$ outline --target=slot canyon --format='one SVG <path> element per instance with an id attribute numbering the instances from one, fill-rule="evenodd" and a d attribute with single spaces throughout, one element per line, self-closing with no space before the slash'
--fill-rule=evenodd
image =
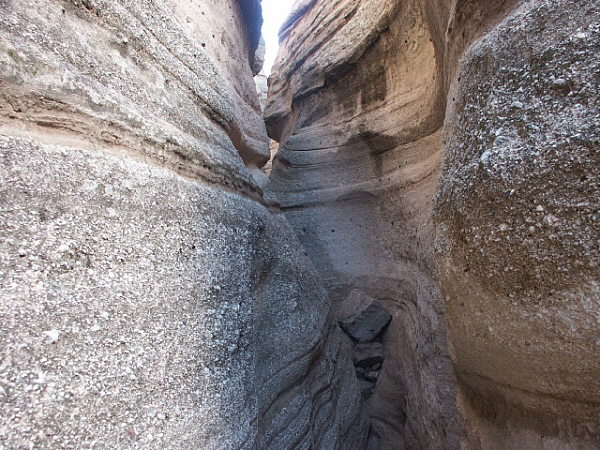
<path id="1" fill-rule="evenodd" d="M 600 0 L 297 0 L 280 32 L 280 49 L 266 88 L 261 72 L 264 55 L 261 0 L 0 0 L 0 449 L 65 449 L 70 448 L 395 450 L 440 449 L 600 449 Z"/>

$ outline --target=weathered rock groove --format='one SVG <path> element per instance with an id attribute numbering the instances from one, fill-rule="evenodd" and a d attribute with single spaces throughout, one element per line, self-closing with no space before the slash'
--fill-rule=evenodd
<path id="1" fill-rule="evenodd" d="M 280 33 L 282 44 L 270 83 L 265 114 L 269 135 L 280 143 L 270 178 L 275 197 L 325 283 L 339 319 L 357 291 L 379 300 L 393 316 L 388 327 L 379 338 L 385 356 L 373 395 L 366 401 L 371 420 L 370 447 L 383 449 L 458 448 L 597 448 L 600 442 L 599 376 L 600 308 L 598 264 L 600 260 L 598 59 L 599 31 L 599 1 L 519 0 L 311 0 L 299 1 Z"/>

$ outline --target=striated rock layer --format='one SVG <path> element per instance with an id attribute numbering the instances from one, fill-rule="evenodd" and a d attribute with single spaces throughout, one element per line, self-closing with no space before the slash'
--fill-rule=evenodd
<path id="1" fill-rule="evenodd" d="M 596 448 L 600 441 L 598 401 L 598 223 L 598 57 L 598 1 L 534 0 L 455 1 L 445 0 L 307 0 L 298 3 L 281 31 L 283 42 L 269 85 L 269 98 L 265 113 L 270 136 L 281 143 L 270 178 L 283 211 L 325 281 L 336 311 L 342 311 L 348 294 L 356 287 L 381 301 L 394 316 L 382 339 L 385 357 L 375 392 L 368 402 L 372 424 L 371 445 L 381 448 Z"/>
<path id="2" fill-rule="evenodd" d="M 364 443 L 366 432 L 360 409 L 358 385 L 344 335 L 334 322 L 326 293 L 285 219 L 272 216 L 261 203 L 261 191 L 250 173 L 269 159 L 269 146 L 252 77 L 257 68 L 254 54 L 260 33 L 260 4 L 255 1 L 152 2 L 101 0 L 31 2 L 26 0 L 0 0 L 0 373 L 0 448 L 351 448 Z"/>
<path id="3" fill-rule="evenodd" d="M 458 447 L 453 376 L 447 348 L 443 301 L 434 275 L 432 205 L 439 174 L 444 106 L 443 65 L 436 63 L 436 56 L 444 51 L 437 17 L 423 1 L 313 1 L 301 15 L 292 16 L 282 34 L 284 41 L 270 83 L 270 95 L 266 110 L 268 127 L 272 137 L 281 143 L 270 178 L 282 208 L 321 275 L 338 310 L 352 289 L 358 288 L 379 300 L 394 317 L 383 337 L 385 357 L 373 396 L 369 400 L 374 438 L 382 449 Z"/>

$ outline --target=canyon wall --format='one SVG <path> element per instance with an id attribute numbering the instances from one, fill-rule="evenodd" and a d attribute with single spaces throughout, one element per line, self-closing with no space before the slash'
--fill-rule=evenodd
<path id="1" fill-rule="evenodd" d="M 442 297 L 434 274 L 432 207 L 439 174 L 445 100 L 443 56 L 443 5 L 433 14 L 434 7 L 419 0 L 403 1 L 380 0 L 366 1 L 313 1 L 302 14 L 293 14 L 281 34 L 284 39 L 271 79 L 266 118 L 270 135 L 281 143 L 270 178 L 282 209 L 323 278 L 336 310 L 343 311 L 348 294 L 355 288 L 379 300 L 394 317 L 382 337 L 385 356 L 375 390 L 368 402 L 375 436 L 381 449 L 459 447 L 459 428 L 456 421 L 454 381 L 446 340 L 447 334 Z"/>
<path id="2" fill-rule="evenodd" d="M 0 0 L 0 448 L 350 448 L 363 445 L 366 436 L 357 383 L 344 336 L 333 320 L 327 294 L 288 223 L 263 206 L 259 168 L 269 159 L 269 145 L 252 76 L 261 69 L 254 55 L 260 35 L 260 2 L 209 0 L 199 2 L 104 0 L 42 1 Z"/>
<path id="3" fill-rule="evenodd" d="M 600 260 L 600 178 L 599 93 L 600 5 L 597 1 L 531 1 L 520 4 L 510 16 L 464 52 L 448 101 L 444 168 L 436 198 L 436 256 L 439 280 L 447 302 L 447 315 L 459 388 L 459 403 L 467 421 L 470 447 L 492 448 L 598 448 L 600 441 L 600 273 L 598 267 Z"/>
<path id="4" fill-rule="evenodd" d="M 269 85 L 269 98 L 265 113 L 270 136 L 281 144 L 270 178 L 277 200 L 324 281 L 339 318 L 358 289 L 378 299 L 394 317 L 380 339 L 386 356 L 373 394 L 366 402 L 372 420 L 372 448 L 597 448 L 600 441 L 598 401 L 598 244 L 599 240 L 598 179 L 598 1 L 551 0 L 453 0 L 299 0 L 280 34 L 283 42 Z"/>
<path id="5" fill-rule="evenodd" d="M 599 117 L 600 3 L 595 0 L 299 0 L 281 31 L 283 43 L 269 86 L 265 127 L 253 77 L 261 70 L 260 1 L 0 0 L 0 448 L 164 448 L 243 449 L 598 448 L 600 444 L 600 336 Z M 268 133 L 281 144 L 268 182 L 261 168 L 270 158 Z"/>

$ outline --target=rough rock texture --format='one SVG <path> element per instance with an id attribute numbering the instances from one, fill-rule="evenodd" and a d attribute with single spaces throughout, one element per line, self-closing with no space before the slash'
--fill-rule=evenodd
<path id="1" fill-rule="evenodd" d="M 358 288 L 379 299 L 394 316 L 383 342 L 386 359 L 373 396 L 368 400 L 373 428 L 369 448 L 598 448 L 600 426 L 598 372 L 598 217 L 598 16 L 598 1 L 519 0 L 307 0 L 298 2 L 281 33 L 283 44 L 269 83 L 269 99 L 265 113 L 269 134 L 281 144 L 270 178 L 283 210 L 323 278 L 338 312 L 351 289 Z M 443 177 L 439 182 L 444 152 Z"/>
<path id="2" fill-rule="evenodd" d="M 439 171 L 444 108 L 442 64 L 436 64 L 436 54 L 443 51 L 441 18 L 432 14 L 433 5 L 420 1 L 359 0 L 304 1 L 303 13 L 293 14 L 281 34 L 284 39 L 270 82 L 270 92 L 266 111 L 269 134 L 281 144 L 270 178 L 282 208 L 326 283 L 337 310 L 352 289 L 358 288 L 380 301 L 393 316 L 383 340 L 386 357 L 374 395 L 369 400 L 374 429 L 381 448 L 443 448 L 458 445 L 453 377 L 447 348 L 443 301 L 435 279 L 433 265 L 433 230 L 431 211 Z"/>
<path id="3" fill-rule="evenodd" d="M 383 351 L 383 347 L 381 343 L 375 342 L 370 343 L 361 343 L 356 345 L 354 349 L 354 363 L 356 367 L 367 367 L 383 363 L 384 359 Z"/>
<path id="4" fill-rule="evenodd" d="M 212 1 L 49 1 L 0 0 L 0 385 L 0 448 L 351 448 L 366 441 L 358 384 L 345 337 L 334 321 L 326 293 L 285 219 L 271 215 L 261 203 L 261 192 L 249 170 L 262 165 L 270 155 L 252 75 L 258 2 Z"/>
<path id="5" fill-rule="evenodd" d="M 377 338 L 389 323 L 391 319 L 390 313 L 385 309 L 381 303 L 357 290 L 354 290 L 344 302 L 344 307 L 351 305 L 352 307 L 338 311 L 339 323 L 342 328 L 350 337 L 359 342 L 370 342 Z"/>
<path id="6" fill-rule="evenodd" d="M 451 93 L 446 124 L 446 158 L 436 202 L 436 255 L 439 278 L 448 306 L 447 316 L 457 376 L 460 381 L 460 400 L 470 428 L 470 446 L 489 448 L 598 448 L 600 444 L 600 134 L 600 110 L 598 99 L 600 84 L 600 4 L 596 1 L 552 1 L 525 1 L 518 10 L 466 52 Z"/>

